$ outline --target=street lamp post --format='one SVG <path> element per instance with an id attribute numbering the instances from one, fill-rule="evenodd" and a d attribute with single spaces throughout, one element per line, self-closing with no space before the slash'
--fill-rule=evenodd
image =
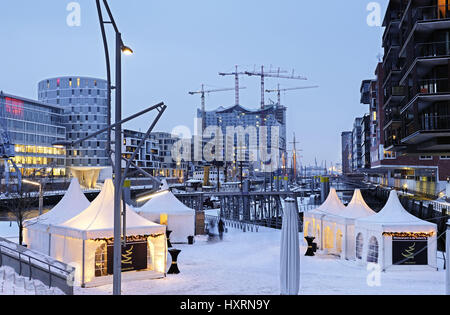
<path id="1" fill-rule="evenodd" d="M 122 187 L 120 187 L 121 183 L 121 171 L 122 141 L 121 137 L 122 133 L 122 128 L 120 124 L 117 124 L 115 130 L 115 139 L 114 154 L 115 168 L 114 172 L 115 176 L 114 205 L 114 249 L 113 268 L 114 272 L 113 275 L 113 295 L 121 295 L 121 259 L 122 251 L 121 228 L 121 207 Z M 116 99 L 115 106 L 115 121 L 116 123 L 120 122 L 122 115 L 122 108 L 121 101 L 122 103 L 121 82 L 121 64 L 122 42 L 121 35 L 118 31 L 116 34 L 116 78 L 115 95 Z M 126 235 L 122 236 L 126 239 Z"/>
<path id="2" fill-rule="evenodd" d="M 122 163 L 122 127 L 121 123 L 122 115 L 122 84 L 121 57 L 122 53 L 129 55 L 133 53 L 132 49 L 123 44 L 122 37 L 116 24 L 108 4 L 106 0 L 102 0 L 107 11 L 110 21 L 104 21 L 101 10 L 100 0 L 96 0 L 103 40 L 105 48 L 105 54 L 108 74 L 108 90 L 115 89 L 115 122 L 114 165 L 114 184 L 115 188 L 114 199 L 114 239 L 113 274 L 113 295 L 121 295 L 121 267 L 122 245 L 121 224 L 122 214 L 121 210 L 122 198 L 122 171 L 121 167 Z M 114 87 L 111 86 L 110 65 L 107 40 L 105 30 L 105 23 L 112 24 L 116 34 L 115 65 L 115 78 L 116 82 Z M 126 235 L 122 236 L 126 239 Z M 111 99 L 109 96 L 109 103 Z"/>

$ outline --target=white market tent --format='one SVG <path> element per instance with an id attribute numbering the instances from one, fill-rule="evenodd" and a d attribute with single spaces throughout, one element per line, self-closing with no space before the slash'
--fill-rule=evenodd
<path id="1" fill-rule="evenodd" d="M 114 186 L 112 180 L 107 179 L 101 192 L 91 205 L 78 215 L 63 223 L 50 227 L 51 239 L 51 256 L 66 263 L 75 265 L 78 269 L 74 279 L 83 286 L 91 286 L 109 283 L 112 279 L 109 266 L 112 261 L 110 254 L 114 235 Z M 165 233 L 166 227 L 149 221 L 137 214 L 132 208 L 127 205 L 126 209 L 127 243 L 139 242 L 145 246 L 146 252 L 147 269 L 137 273 L 123 273 L 123 280 L 139 277 L 144 279 L 164 277 L 167 257 L 167 245 Z"/>
<path id="2" fill-rule="evenodd" d="M 342 203 L 337 194 L 336 189 L 332 188 L 327 198 L 323 204 L 315 210 L 309 211 L 304 213 L 304 236 L 312 236 L 316 238 L 315 242 L 318 244 L 318 248 L 322 250 L 326 250 L 334 247 L 333 242 L 334 237 L 333 236 L 331 230 L 324 228 L 324 218 L 327 216 L 334 215 L 340 217 L 345 210 L 345 205 Z"/>
<path id="3" fill-rule="evenodd" d="M 168 230 L 172 231 L 170 238 L 171 243 L 184 243 L 188 242 L 188 236 L 195 236 L 195 210 L 188 207 L 178 200 L 170 190 L 166 182 L 163 182 L 160 191 L 154 194 L 154 197 L 148 201 L 145 205 L 140 208 L 136 209 L 137 213 L 143 217 L 149 220 L 163 225 L 167 225 Z"/>
<path id="4" fill-rule="evenodd" d="M 356 260 L 355 226 L 355 219 L 369 217 L 376 214 L 366 203 L 359 189 L 356 189 L 354 193 L 352 200 L 344 210 L 340 217 L 334 216 L 327 216 L 326 220 L 328 225 L 330 225 L 334 223 L 342 229 L 336 232 L 336 240 L 334 249 L 334 253 L 338 255 L 343 259 Z"/>
<path id="5" fill-rule="evenodd" d="M 420 270 L 437 267 L 437 226 L 433 223 L 422 220 L 412 215 L 405 210 L 400 202 L 396 191 L 391 191 L 389 199 L 384 208 L 377 214 L 369 217 L 357 219 L 355 223 L 356 245 L 356 259 L 362 263 L 377 263 L 381 266 L 382 270 Z"/>
<path id="6" fill-rule="evenodd" d="M 313 223 L 316 227 L 315 232 L 319 247 L 324 253 L 338 255 L 342 259 L 355 259 L 356 252 L 355 237 L 355 219 L 374 215 L 375 213 L 365 202 L 360 190 L 355 190 L 353 197 L 349 205 L 346 208 L 339 199 L 334 188 L 330 193 L 329 197 L 323 205 L 314 211 L 311 215 L 307 215 L 308 221 Z"/>
<path id="7" fill-rule="evenodd" d="M 52 225 L 56 225 L 62 223 L 79 214 L 91 204 L 85 196 L 81 189 L 78 179 L 73 178 L 67 191 L 59 203 L 52 209 L 48 212 L 38 217 L 25 222 L 24 235 L 25 243 L 31 250 L 35 250 L 45 254 L 49 254 L 50 248 L 50 240 L 49 227 Z"/>

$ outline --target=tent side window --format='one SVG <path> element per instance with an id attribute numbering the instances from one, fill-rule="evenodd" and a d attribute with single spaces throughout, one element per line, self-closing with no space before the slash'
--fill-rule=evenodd
<path id="1" fill-rule="evenodd" d="M 97 248 L 95 255 L 95 276 L 98 277 L 106 276 L 108 275 L 107 270 L 107 248 L 106 244 L 102 244 L 101 246 Z"/>
<path id="2" fill-rule="evenodd" d="M 364 241 L 362 233 L 360 233 L 357 235 L 356 242 L 356 258 L 360 260 L 362 259 L 363 245 L 363 241 Z"/>
<path id="3" fill-rule="evenodd" d="M 372 237 L 370 240 L 369 245 L 369 249 L 368 253 L 367 262 L 372 263 L 378 263 L 379 247 L 376 237 Z"/>

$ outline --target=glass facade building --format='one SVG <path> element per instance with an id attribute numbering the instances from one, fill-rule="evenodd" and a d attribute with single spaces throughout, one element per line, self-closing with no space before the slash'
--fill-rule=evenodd
<path id="1" fill-rule="evenodd" d="M 62 125 L 66 128 L 67 136 L 67 140 L 78 140 L 106 127 L 108 123 L 107 120 L 108 111 L 107 102 L 107 81 L 100 79 L 85 77 L 70 76 L 42 80 L 38 85 L 38 98 L 41 102 L 61 107 L 63 108 L 63 120 Z M 68 148 L 67 155 L 67 166 L 84 167 L 105 167 L 111 165 L 106 152 L 107 137 L 107 133 L 103 133 L 72 148 Z"/>
<path id="2" fill-rule="evenodd" d="M 237 139 L 234 134 L 229 135 L 227 132 L 227 127 L 233 127 L 235 128 L 240 126 L 244 128 L 252 127 L 256 128 L 256 134 L 246 136 L 244 152 L 240 153 L 245 155 L 246 162 L 250 159 L 254 161 L 256 153 L 258 152 L 252 152 L 249 145 L 253 142 L 260 146 L 260 141 L 265 140 L 270 149 L 271 143 L 272 131 L 271 127 L 279 127 L 279 141 L 278 145 L 281 153 L 286 153 L 287 144 L 286 125 L 286 114 L 287 108 L 277 104 L 275 105 L 266 105 L 263 110 L 250 110 L 238 105 L 227 108 L 220 107 L 215 110 L 205 112 L 205 128 L 212 126 L 216 126 L 220 127 L 225 138 L 224 145 L 229 141 L 233 141 L 236 146 L 235 156 L 240 155 Z M 267 126 L 267 139 L 261 139 L 259 136 L 261 126 Z M 196 118 L 201 119 L 202 115 L 202 111 L 198 109 Z M 254 165 L 257 170 L 259 162 Z M 235 139 L 229 139 L 230 136 Z"/>
<path id="3" fill-rule="evenodd" d="M 62 124 L 64 110 L 60 107 L 47 104 L 12 95 L 0 93 L 0 122 L 3 128 L 6 132 L 10 141 L 14 146 L 15 156 L 12 158 L 19 168 L 24 176 L 65 176 L 66 160 L 66 150 L 52 145 L 52 143 L 66 139 L 66 129 Z M 10 170 L 13 171 L 12 165 L 9 165 Z"/>

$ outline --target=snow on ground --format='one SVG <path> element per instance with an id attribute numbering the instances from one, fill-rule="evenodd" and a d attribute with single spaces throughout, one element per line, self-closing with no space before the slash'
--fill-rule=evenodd
<path id="1" fill-rule="evenodd" d="M 19 229 L 17 223 L 15 222 L 4 221 L 0 221 L 0 237 L 7 239 L 13 242 L 18 242 Z"/>
<path id="2" fill-rule="evenodd" d="M 19 276 L 12 268 L 8 267 L 0 267 L 0 295 L 64 295 L 63 292 L 56 288 L 49 288 L 39 281 L 33 280 L 29 280 L 29 278 Z"/>
<path id="3" fill-rule="evenodd" d="M 207 242 L 207 237 L 197 237 L 195 245 L 175 245 L 182 251 L 179 257 L 179 267 L 182 272 L 178 275 L 168 275 L 166 279 L 128 282 L 122 284 L 122 294 L 145 295 L 149 294 L 171 295 L 280 295 L 279 284 L 280 231 L 260 227 L 259 233 L 243 232 L 232 228 L 225 236 L 223 242 Z M 315 295 L 328 294 L 395 294 L 445 294 L 445 276 L 444 271 L 409 272 L 392 272 L 381 273 L 381 287 L 369 287 L 367 284 L 368 270 L 352 261 L 342 261 L 329 256 L 306 257 L 302 255 L 301 264 L 301 294 L 311 294 Z M 102 287 L 87 289 L 75 288 L 75 295 L 112 294 L 112 284 Z M 302 253 L 306 253 L 306 247 L 302 245 Z M 169 257 L 168 265 L 172 262 Z"/>

